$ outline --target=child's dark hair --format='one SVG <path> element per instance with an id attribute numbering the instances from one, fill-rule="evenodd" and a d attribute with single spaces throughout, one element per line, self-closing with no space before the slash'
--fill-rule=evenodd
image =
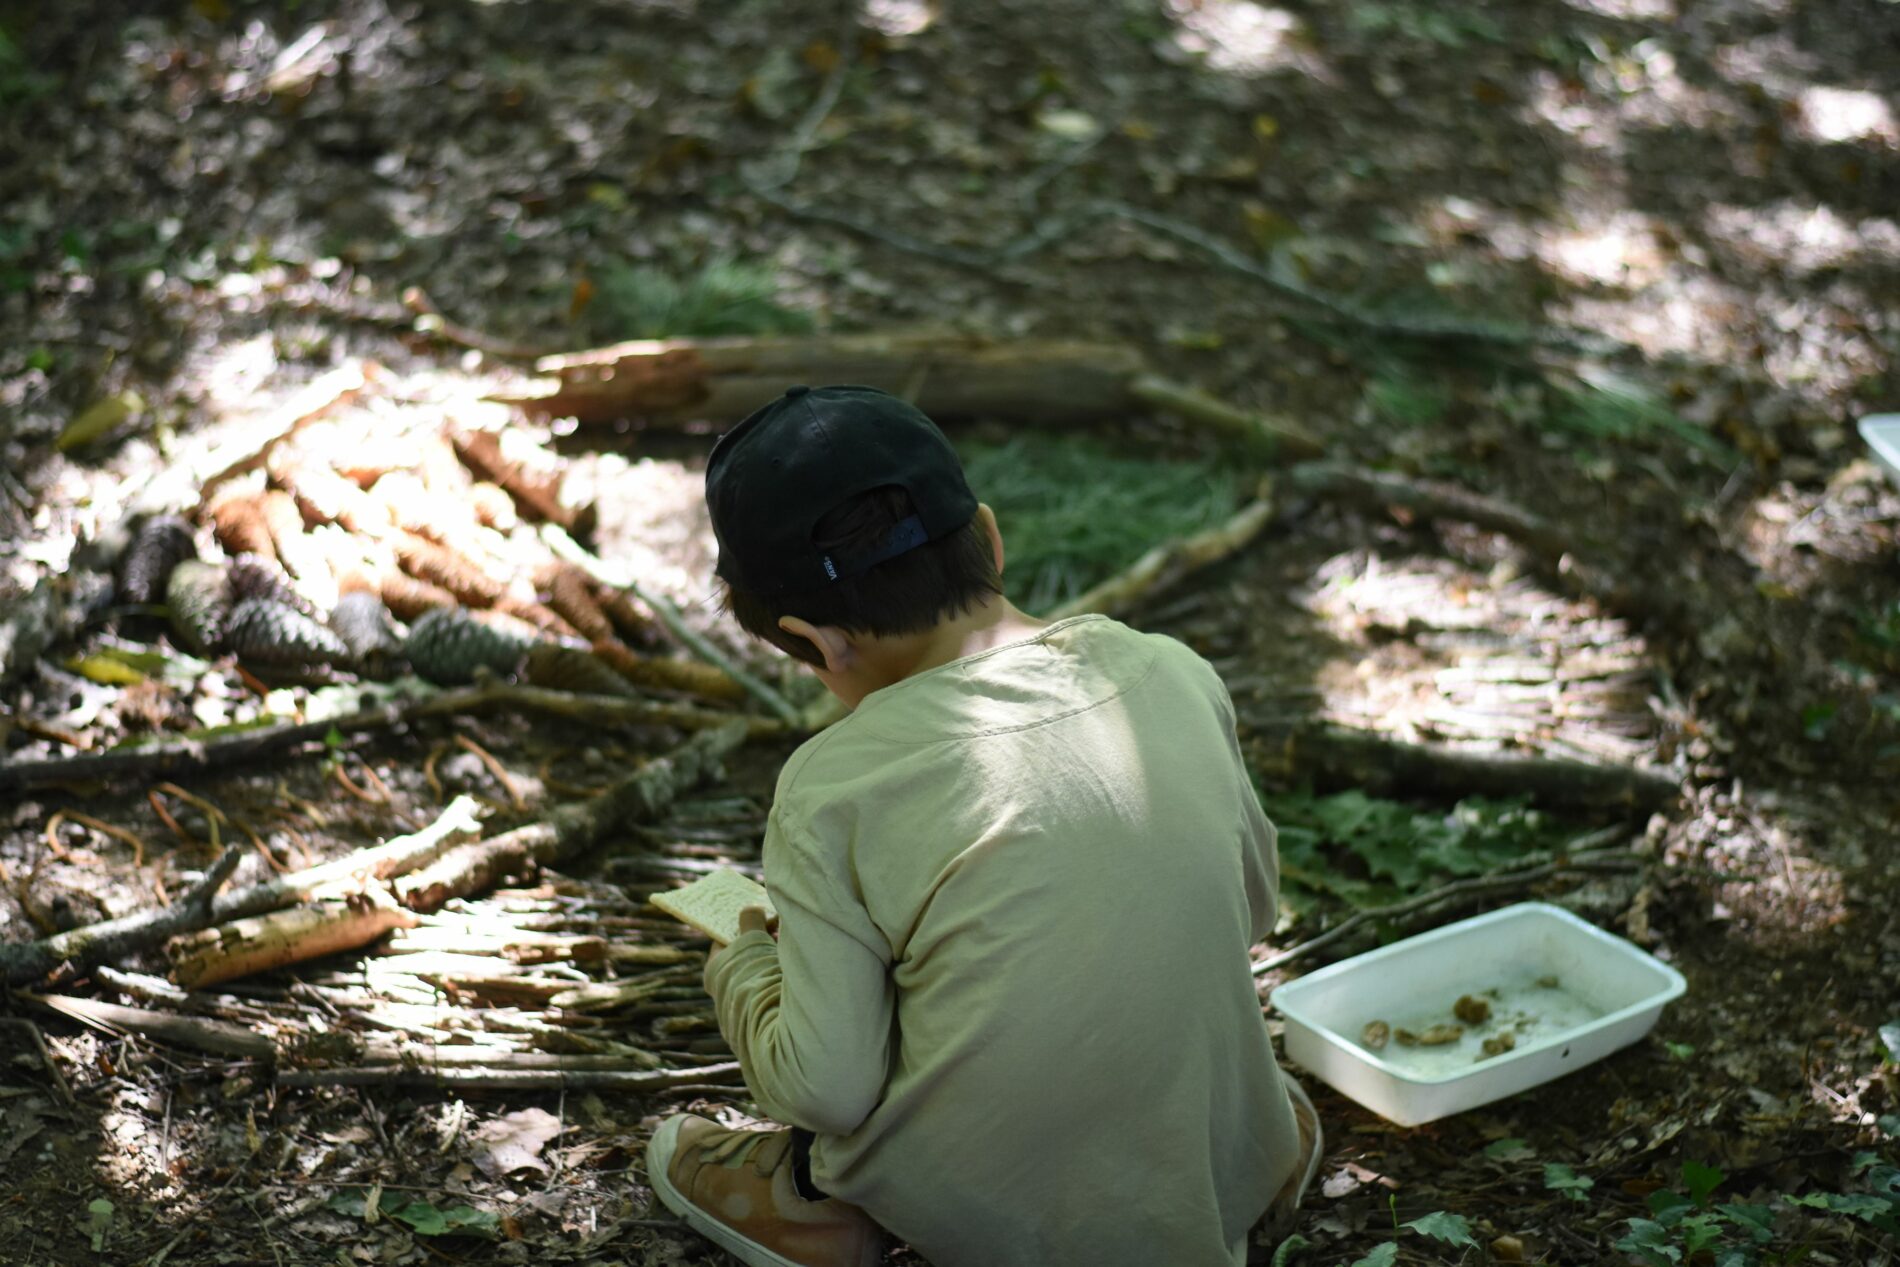
<path id="1" fill-rule="evenodd" d="M 883 637 L 922 632 L 1003 591 L 988 535 L 975 517 L 965 527 L 855 574 L 815 589 L 763 596 L 727 587 L 723 603 L 745 630 L 809 664 L 823 666 L 823 657 L 812 643 L 778 628 L 780 617 L 795 616 L 820 626 L 835 626 L 857 633 Z M 813 544 L 821 553 L 845 555 L 868 553 L 882 544 L 892 529 L 914 512 L 910 497 L 901 487 L 891 486 L 871 490 L 826 513 L 814 527 Z"/>

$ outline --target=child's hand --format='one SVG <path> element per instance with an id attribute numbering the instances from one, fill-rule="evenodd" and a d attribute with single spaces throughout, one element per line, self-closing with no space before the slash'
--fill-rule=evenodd
<path id="1" fill-rule="evenodd" d="M 751 905 L 741 909 L 738 921 L 740 934 L 752 931 L 772 931 L 766 907 Z"/>
<path id="2" fill-rule="evenodd" d="M 768 917 L 766 907 L 751 905 L 741 909 L 738 919 L 738 926 L 740 935 L 753 931 L 772 932 L 772 920 Z M 715 941 L 709 960 L 715 958 L 726 950 L 728 943 Z"/>

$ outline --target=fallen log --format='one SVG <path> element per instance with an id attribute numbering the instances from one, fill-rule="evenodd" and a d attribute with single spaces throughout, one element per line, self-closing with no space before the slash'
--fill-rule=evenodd
<path id="1" fill-rule="evenodd" d="M 542 358 L 535 365 L 542 378 L 520 392 L 491 397 L 541 416 L 573 417 L 586 424 L 634 418 L 652 426 L 674 426 L 707 419 L 732 423 L 779 396 L 789 384 L 853 383 L 876 387 L 904 398 L 938 421 L 998 419 L 1036 425 L 1074 425 L 1162 409 L 1194 425 L 1269 452 L 1313 457 L 1324 445 L 1292 422 L 1239 408 L 1149 373 L 1139 351 L 1126 345 L 1047 340 L 1003 340 L 958 333 L 915 331 L 892 335 L 644 340 Z"/>
<path id="2" fill-rule="evenodd" d="M 414 926 L 415 914 L 397 904 L 382 888 L 370 884 L 349 897 L 315 902 L 254 918 L 242 919 L 174 938 L 167 946 L 173 980 L 189 990 L 367 945 L 396 928 Z"/>
<path id="3" fill-rule="evenodd" d="M 212 919 L 212 897 L 235 870 L 245 850 L 235 845 L 228 847 L 192 890 L 172 906 L 78 928 L 36 942 L 0 944 L 0 979 L 13 986 L 40 979 L 65 963 L 79 970 L 144 950 L 177 933 L 201 928 Z"/>
<path id="4" fill-rule="evenodd" d="M 718 775 L 721 759 L 745 740 L 745 723 L 735 720 L 722 727 L 702 732 L 666 756 L 655 760 L 590 801 L 560 808 L 550 819 L 450 850 L 427 868 L 397 882 L 396 897 L 413 911 L 432 912 L 449 900 L 491 888 L 502 879 L 534 865 L 553 865 L 595 844 L 610 828 L 654 820 L 681 792 Z"/>
<path id="5" fill-rule="evenodd" d="M 445 1067 L 427 1070 L 392 1067 L 279 1070 L 275 1079 L 277 1086 L 295 1088 L 371 1086 L 462 1091 L 616 1091 L 641 1093 L 700 1083 L 731 1085 L 743 1081 L 738 1061 L 687 1068 L 654 1070 L 537 1070 Z"/>
<path id="6" fill-rule="evenodd" d="M 1672 804 L 1681 793 L 1680 781 L 1665 772 L 1641 767 L 1606 765 L 1563 759 L 1467 751 L 1409 743 L 1342 727 L 1318 724 L 1287 730 L 1254 731 L 1263 770 L 1283 779 L 1309 780 L 1321 787 L 1352 787 L 1377 796 L 1405 792 L 1460 796 L 1526 797 L 1545 805 L 1651 812 Z"/>

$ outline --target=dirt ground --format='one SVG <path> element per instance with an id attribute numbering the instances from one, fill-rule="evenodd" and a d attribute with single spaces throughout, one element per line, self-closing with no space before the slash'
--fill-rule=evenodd
<path id="1" fill-rule="evenodd" d="M 1404 739 L 1655 765 L 1682 779 L 1681 803 L 1630 828 L 1640 870 L 1538 889 L 1674 964 L 1690 984 L 1649 1039 L 1546 1087 L 1420 1128 L 1399 1129 L 1313 1082 L 1329 1145 L 1295 1263 L 1491 1261 L 1640 1262 L 1613 1246 L 1691 1166 L 1721 1170 L 1715 1201 L 1772 1207 L 1774 1238 L 1759 1252 L 1739 1227 L 1646 1261 L 1891 1263 L 1897 1246 L 1878 1186 L 1900 1161 L 1893 1040 L 1900 986 L 1900 495 L 1866 456 L 1853 421 L 1894 404 L 1900 264 L 1900 7 L 1881 0 L 1530 0 L 1509 6 L 1199 2 L 741 4 L 194 2 L 0 10 L 0 597 L 68 569 L 179 444 L 245 421 L 350 357 L 374 359 L 402 382 L 487 381 L 495 360 L 415 332 L 397 298 L 420 285 L 446 314 L 493 336 L 554 349 L 593 341 L 600 289 L 617 261 L 686 273 L 724 254 L 766 262 L 826 330 L 932 327 L 1131 342 L 1161 371 L 1320 434 L 1335 455 L 1462 484 L 1548 515 L 1576 544 L 1556 563 L 1491 534 L 1292 497 L 1262 544 L 1126 618 L 1187 640 L 1222 669 L 1268 783 L 1287 716 L 1352 723 Z M 688 1085 L 658 1096 L 276 1089 L 262 1070 L 91 1030 L 12 1003 L 44 1029 L 55 1074 L 15 1027 L 0 1026 L 0 1259 L 24 1264 L 685 1263 L 725 1261 L 649 1200 L 640 1151 L 658 1116 L 695 1103 L 741 1118 L 744 1094 Z M 308 843 L 325 856 L 407 829 L 447 790 L 500 791 L 471 749 L 424 778 L 423 756 L 459 733 L 498 759 L 533 805 L 551 805 L 664 745 L 651 733 L 587 736 L 523 718 L 488 718 L 353 743 L 345 763 L 387 783 L 383 798 L 347 792 L 318 754 L 191 780 L 195 794 L 262 819 L 274 804 L 317 807 Z M 701 442 L 609 429 L 557 437 L 601 507 L 600 554 L 624 557 L 732 646 L 705 603 L 710 556 L 694 483 Z M 62 858 L 43 858 L 50 815 L 76 809 L 154 842 L 170 839 L 143 787 L 41 792 L 0 806 L 0 863 L 80 921 L 148 905 L 150 885 L 123 844 L 69 827 Z M 784 744 L 752 744 L 644 838 L 656 863 L 607 847 L 581 878 L 653 887 L 710 855 L 752 860 Z M 363 1206 L 373 1184 L 388 1212 L 397 1196 L 500 1213 L 497 1239 L 429 1235 Z M 8 691 L 13 715 L 97 713 L 79 678 L 50 671 Z M 129 390 L 143 402 L 104 444 L 54 452 L 74 416 Z M 1618 664 L 1573 694 L 1521 669 L 1601 653 Z M 1162 420 L 1130 419 L 1120 439 L 1136 451 L 1204 447 Z M 1398 1228 L 1439 1210 L 1469 1219 L 1472 1248 Z M 551 1121 L 527 1165 L 493 1162 L 493 1142 Z M 0 897 L 0 939 L 36 936 L 27 908 Z M 206 858 L 181 846 L 156 868 L 177 888 Z M 1324 901 L 1280 930 L 1296 942 L 1342 912 Z M 1861 1215 L 1796 1203 L 1819 1194 L 1866 1194 Z M 8 759 L 53 756 L 52 743 L 12 732 Z M 1474 680 L 1519 687 L 1501 712 Z M 1578 831 L 1619 820 L 1571 808 Z"/>

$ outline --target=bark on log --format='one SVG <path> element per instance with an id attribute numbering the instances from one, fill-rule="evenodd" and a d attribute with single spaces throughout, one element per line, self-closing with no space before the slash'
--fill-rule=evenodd
<path id="1" fill-rule="evenodd" d="M 36 942 L 0 945 L 0 979 L 13 986 L 35 981 L 65 963 L 81 969 L 150 948 L 174 933 L 201 928 L 212 919 L 213 896 L 239 864 L 245 850 L 236 845 L 229 847 L 193 889 L 173 906 L 82 927 Z"/>
<path id="2" fill-rule="evenodd" d="M 1499 797 L 1526 796 L 1542 804 L 1600 810 L 1611 808 L 1650 813 L 1674 802 L 1681 792 L 1679 780 L 1660 770 L 1529 756 L 1471 752 L 1407 743 L 1342 727 L 1317 725 L 1274 734 L 1270 731 L 1256 736 L 1265 740 L 1263 764 L 1275 775 L 1313 780 L 1319 787 L 1350 786 L 1378 796 L 1398 792 L 1425 792 L 1454 797 L 1476 794 Z"/>
<path id="3" fill-rule="evenodd" d="M 167 945 L 174 980 L 189 990 L 366 945 L 397 928 L 414 926 L 415 914 L 396 904 L 381 888 L 372 885 L 347 898 L 321 901 L 180 936 Z"/>
<path id="4" fill-rule="evenodd" d="M 655 820 L 681 792 L 717 775 L 721 759 L 746 738 L 746 724 L 736 719 L 722 727 L 702 732 L 667 756 L 655 760 L 590 801 L 560 808 L 549 820 L 451 850 L 426 869 L 398 882 L 396 892 L 403 904 L 418 912 L 432 912 L 450 899 L 479 892 L 532 865 L 552 865 L 595 844 L 608 830 L 621 825 Z"/>
<path id="5" fill-rule="evenodd" d="M 466 1091 L 615 1091 L 640 1093 L 702 1083 L 729 1085 L 743 1081 L 739 1063 L 734 1061 L 688 1068 L 645 1071 L 596 1070 L 520 1070 L 473 1068 L 406 1069 L 399 1067 L 279 1070 L 275 1080 L 279 1087 L 329 1087 L 368 1086 Z"/>
<path id="6" fill-rule="evenodd" d="M 130 1032 L 212 1055 L 270 1061 L 276 1057 L 275 1045 L 268 1039 L 241 1025 L 172 1013 L 125 1006 L 85 998 L 18 992 L 16 996 L 108 1032 Z"/>
<path id="7" fill-rule="evenodd" d="M 545 358 L 536 363 L 537 372 L 552 376 L 517 394 L 494 397 L 545 416 L 572 416 L 586 423 L 636 418 L 653 425 L 675 425 L 703 419 L 735 421 L 775 398 L 791 383 L 857 383 L 905 396 L 934 419 L 1011 418 L 1043 424 L 1077 423 L 1130 412 L 1137 402 L 1128 385 L 1144 368 L 1138 351 L 1124 346 L 1061 341 L 995 340 L 961 334 L 924 332 L 895 335 L 640 341 Z"/>

